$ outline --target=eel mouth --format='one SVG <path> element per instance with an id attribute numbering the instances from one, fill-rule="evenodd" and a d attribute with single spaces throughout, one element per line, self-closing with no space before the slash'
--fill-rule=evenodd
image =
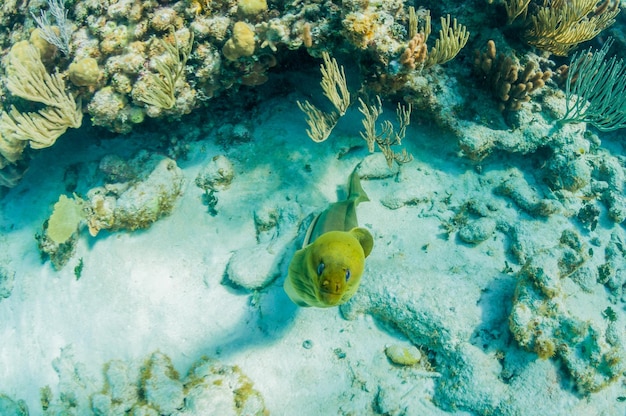
<path id="1" fill-rule="evenodd" d="M 334 306 L 339 304 L 342 303 L 342 294 L 340 293 L 335 293 L 323 290 L 320 290 L 319 296 L 324 303 L 331 306 Z"/>

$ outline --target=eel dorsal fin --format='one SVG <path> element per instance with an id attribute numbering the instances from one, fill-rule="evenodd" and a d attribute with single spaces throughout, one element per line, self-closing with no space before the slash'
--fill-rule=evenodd
<path id="1" fill-rule="evenodd" d="M 304 238 L 302 248 L 306 247 L 308 245 L 312 242 L 311 239 L 312 234 L 314 229 L 317 224 L 320 217 L 321 213 L 315 216 L 311 222 L 308 228 Z"/>

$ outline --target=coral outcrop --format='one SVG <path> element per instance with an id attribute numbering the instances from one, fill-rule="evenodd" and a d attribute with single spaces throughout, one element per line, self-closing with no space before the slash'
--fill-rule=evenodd
<path id="1" fill-rule="evenodd" d="M 586 291 L 591 293 L 603 287 L 598 285 L 588 286 L 589 282 L 599 279 L 598 270 L 586 267 L 587 249 L 575 232 L 563 231 L 560 245 L 552 250 L 539 252 L 525 263 L 519 275 L 509 322 L 512 333 L 521 346 L 535 352 L 541 358 L 559 357 L 571 374 L 579 392 L 585 394 L 595 392 L 616 381 L 626 369 L 625 335 L 623 331 L 624 323 L 617 319 L 610 304 L 596 305 L 589 301 Z M 587 282 L 581 288 L 576 282 Z"/>
<path id="2" fill-rule="evenodd" d="M 61 355 L 52 363 L 59 378 L 58 397 L 54 396 L 49 386 L 41 387 L 42 414 L 49 416 L 63 414 L 89 414 L 102 415 L 127 414 L 153 416 L 161 415 L 174 416 L 195 416 L 205 414 L 217 414 L 227 416 L 266 416 L 268 412 L 261 394 L 255 389 L 252 381 L 237 366 L 230 366 L 213 359 L 205 358 L 199 359 L 184 378 L 179 375 L 168 355 L 158 351 L 151 354 L 142 362 L 112 360 L 104 365 L 104 384 L 100 387 L 93 382 L 93 375 L 86 374 L 84 366 L 76 361 L 72 347 L 62 348 Z M 29 410 L 21 400 L 14 401 L 0 393 L 0 410 L 7 415 L 29 415 Z"/>
<path id="3" fill-rule="evenodd" d="M 80 226 L 84 223 L 92 236 L 96 236 L 101 230 L 133 230 L 147 228 L 158 219 L 171 213 L 177 200 L 181 194 L 184 178 L 181 170 L 172 159 L 146 152 L 140 152 L 136 157 L 128 161 L 112 155 L 102 159 L 100 169 L 106 177 L 106 185 L 93 188 L 88 191 L 85 199 L 76 196 L 72 198 L 62 195 L 54 207 L 54 211 L 44 227 L 44 233 L 38 237 L 39 249 L 50 258 L 54 267 L 58 269 L 65 265 L 73 254 Z"/>
<path id="4" fill-rule="evenodd" d="M 364 78 L 371 78 L 370 83 L 375 92 L 392 93 L 402 87 L 423 68 L 430 68 L 448 61 L 458 54 L 469 39 L 467 27 L 448 15 L 441 17 L 439 37 L 430 48 L 425 47 L 431 28 L 429 11 L 407 8 L 400 2 L 373 4 L 354 0 L 324 8 L 309 2 L 279 3 L 270 8 L 265 0 L 226 1 L 213 4 L 194 0 L 181 0 L 167 3 L 126 1 L 112 2 L 104 7 L 90 1 L 78 1 L 70 8 L 61 1 L 19 17 L 25 24 L 10 37 L 0 36 L 0 41 L 17 49 L 29 36 L 45 67 L 41 66 L 32 73 L 46 75 L 57 84 L 58 98 L 54 104 L 46 102 L 49 107 L 65 109 L 50 121 L 50 109 L 42 113 L 25 113 L 10 100 L 6 101 L 0 131 L 1 167 L 27 157 L 23 154 L 27 143 L 36 148 L 50 146 L 67 128 L 80 126 L 82 112 L 88 113 L 93 123 L 119 133 L 128 133 L 147 117 L 176 119 L 206 105 L 216 95 L 228 89 L 260 85 L 268 81 L 270 72 L 288 59 L 290 51 L 305 47 L 312 56 L 319 56 L 325 51 L 341 52 L 359 49 L 365 55 L 357 60 Z M 12 27 L 10 20 L 24 12 L 10 2 L 4 7 L 0 22 Z M 12 76 L 15 67 L 14 50 L 5 61 L 4 74 Z M 33 99 L 22 95 L 8 83 L 12 96 Z M 41 135 L 42 129 L 52 133 Z"/>

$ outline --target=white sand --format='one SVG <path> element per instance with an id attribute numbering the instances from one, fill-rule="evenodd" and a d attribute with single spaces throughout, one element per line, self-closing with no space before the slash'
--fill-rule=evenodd
<path id="1" fill-rule="evenodd" d="M 59 272 L 53 271 L 49 262 L 41 263 L 34 237 L 63 189 L 63 171 L 70 164 L 82 161 L 80 191 L 100 184 L 90 182 L 100 156 L 141 146 L 129 137 L 78 144 L 80 134 L 63 138 L 53 147 L 38 153 L 23 181 L 0 202 L 0 257 L 16 275 L 12 297 L 0 301 L 0 391 L 13 399 L 24 399 L 33 414 L 40 414 L 39 389 L 49 384 L 54 395 L 59 394 L 58 377 L 51 364 L 64 347 L 71 346 L 76 362 L 83 364 L 93 393 L 103 388 L 102 365 L 112 359 L 140 363 L 156 349 L 168 355 L 182 376 L 202 355 L 214 356 L 226 364 L 237 365 L 254 381 L 272 415 L 372 414 L 385 409 L 392 414 L 429 415 L 444 413 L 432 403 L 439 371 L 448 367 L 445 361 L 459 359 L 471 351 L 490 367 L 470 368 L 476 361 L 460 366 L 477 375 L 499 368 L 497 355 L 507 355 L 520 379 L 527 377 L 528 383 L 508 387 L 497 373 L 478 376 L 464 396 L 456 391 L 458 412 L 481 413 L 508 400 L 512 407 L 499 409 L 501 415 L 517 410 L 529 416 L 538 408 L 548 414 L 589 415 L 590 408 L 624 415 L 624 404 L 616 401 L 621 382 L 586 399 L 577 398 L 568 388 L 567 375 L 554 360 L 539 361 L 534 354 L 521 351 L 506 329 L 515 277 L 503 272 L 505 263 L 518 270 L 507 254 L 507 237 L 499 231 L 476 247 L 459 242 L 453 231 L 449 239 L 441 226 L 465 200 L 491 195 L 492 182 L 510 164 L 532 171 L 521 158 L 503 162 L 488 160 L 483 174 L 477 174 L 471 163 L 457 156 L 454 140 L 434 127 L 413 123 L 404 142 L 416 160 L 403 167 L 402 183 L 392 178 L 362 181 L 372 201 L 359 206 L 359 222 L 373 232 L 376 244 L 361 285 L 387 289 L 390 301 L 408 296 L 428 303 L 424 308 L 442 313 L 424 317 L 434 332 L 412 336 L 436 343 L 417 346 L 431 352 L 431 361 L 408 369 L 391 365 L 384 354 L 385 345 L 411 343 L 393 326 L 364 315 L 346 321 L 338 309 L 296 308 L 282 291 L 283 275 L 256 294 L 222 285 L 227 261 L 235 250 L 256 245 L 253 212 L 269 206 L 296 216 L 278 228 L 283 242 L 295 238 L 300 220 L 344 195 L 347 176 L 368 151 L 361 146 L 339 160 L 336 155 L 343 148 L 363 144 L 356 132 L 361 128 L 358 113 L 353 109 L 326 143 L 316 144 L 307 139 L 302 115 L 290 101 L 270 101 L 254 124 L 252 142 L 233 146 L 227 152 L 215 145 L 212 136 L 192 144 L 188 160 L 178 161 L 186 177 L 184 193 L 172 215 L 162 219 L 145 231 L 102 233 L 93 238 L 83 229 L 74 258 Z M 217 217 L 209 215 L 194 180 L 201 167 L 217 154 L 226 154 L 235 165 L 236 176 L 230 188 L 218 193 Z M 566 220 L 556 216 L 543 224 L 534 242 L 548 246 L 555 243 Z M 434 331 L 450 331 L 451 342 L 459 344 L 460 356 L 446 356 L 436 342 L 444 338 Z M 391 211 L 379 201 L 404 193 L 417 202 Z M 278 249 L 275 261 L 283 274 L 296 242 Z M 513 218 L 520 211 L 507 199 L 498 196 L 503 217 Z M 78 282 L 72 271 L 81 257 L 85 267 Z M 491 344 L 482 349 L 480 338 Z M 477 391 L 490 391 L 481 399 Z M 310 340 L 310 350 L 302 345 Z"/>

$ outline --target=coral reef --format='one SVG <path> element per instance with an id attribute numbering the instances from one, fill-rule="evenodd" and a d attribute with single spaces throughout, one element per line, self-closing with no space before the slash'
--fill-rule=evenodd
<path id="1" fill-rule="evenodd" d="M 177 199 L 181 195 L 184 178 L 180 169 L 172 159 L 143 151 L 127 162 L 115 156 L 109 156 L 102 159 L 99 169 L 107 176 L 106 185 L 89 189 L 84 200 L 78 197 L 70 198 L 62 195 L 54 207 L 54 212 L 44 226 L 44 233 L 38 237 L 40 251 L 50 258 L 54 267 L 59 270 L 72 256 L 77 239 L 80 225 L 85 222 L 91 235 L 95 236 L 102 230 L 133 230 L 146 228 L 163 216 L 168 215 L 173 209 Z"/>
<path id="2" fill-rule="evenodd" d="M 4 104 L 4 123 L 0 129 L 3 166 L 29 157 L 23 155 L 26 140 L 35 148 L 49 146 L 69 127 L 79 127 L 83 111 L 87 112 L 93 123 L 119 133 L 127 133 L 148 117 L 174 120 L 204 105 L 213 97 L 228 89 L 265 84 L 268 79 L 268 72 L 293 50 L 305 47 L 312 56 L 319 56 L 323 52 L 356 49 L 366 51 L 363 59 L 373 60 L 376 66 L 362 65 L 363 78 L 382 77 L 370 84 L 375 91 L 380 88 L 393 92 L 407 83 L 408 79 L 419 75 L 417 69 L 437 66 L 455 57 L 468 40 L 468 29 L 449 16 L 441 17 L 439 37 L 430 49 L 425 46 L 431 31 L 430 11 L 405 8 L 401 2 L 386 2 L 378 5 L 352 1 L 326 8 L 307 2 L 286 3 L 270 8 L 266 1 L 228 1 L 215 4 L 194 0 L 181 0 L 169 3 L 122 1 L 103 6 L 90 1 L 78 1 L 70 7 L 59 1 L 32 5 L 29 14 L 12 2 L 4 6 L 1 22 L 8 23 L 18 16 L 22 24 L 12 37 L 1 37 L 4 43 L 17 48 L 26 37 L 39 51 L 46 70 L 37 69 L 42 75 L 52 73 L 62 100 L 56 100 L 67 110 L 54 119 L 54 125 L 48 120 L 50 111 L 40 114 L 45 122 L 35 113 L 19 113 L 11 107 L 12 99 Z M 14 53 L 9 52 L 3 70 L 8 76 L 13 72 Z M 55 133 L 30 138 L 37 126 Z M 341 26 L 349 47 L 334 31 Z M 8 90 L 16 97 L 24 97 L 10 85 Z M 416 36 L 422 36 L 423 47 L 418 46 Z"/>
<path id="3" fill-rule="evenodd" d="M 289 59 L 289 52 L 304 46 L 310 55 L 318 56 L 327 51 L 337 53 L 354 51 L 362 80 L 367 89 L 383 98 L 396 94 L 442 126 L 448 125 L 455 131 L 463 131 L 454 119 L 460 114 L 454 110 L 466 105 L 456 79 L 464 77 L 461 67 L 442 72 L 437 67 L 459 53 L 468 40 L 468 27 L 475 31 L 481 23 L 458 10 L 464 26 L 448 15 L 441 17 L 439 35 L 433 47 L 427 45 L 432 30 L 430 10 L 406 7 L 400 2 L 378 3 L 351 1 L 326 9 L 305 1 L 279 5 L 272 10 L 265 1 L 230 1 L 213 5 L 198 1 L 183 0 L 165 4 L 124 1 L 101 7 L 88 1 L 80 1 L 66 11 L 61 1 L 21 17 L 25 26 L 12 38 L 3 41 L 12 47 L 5 60 L 4 73 L 15 73 L 17 50 L 27 37 L 39 52 L 46 71 L 51 80 L 69 79 L 69 84 L 57 84 L 65 111 L 50 124 L 49 113 L 23 113 L 10 99 L 5 104 L 0 144 L 3 156 L 1 163 L 5 186 L 14 184 L 19 175 L 12 164 L 22 158 L 27 141 L 35 148 L 51 145 L 68 127 L 79 127 L 82 111 L 88 112 L 93 123 L 121 133 L 128 133 L 148 117 L 175 119 L 207 104 L 211 98 L 228 89 L 265 84 L 272 69 Z M 530 42 L 560 52 L 570 51 L 583 38 L 563 41 L 561 31 L 593 36 L 612 23 L 619 10 L 618 2 L 578 1 L 573 6 L 556 0 L 538 8 L 531 1 L 504 1 L 510 23 L 523 22 Z M 550 74 L 546 62 L 528 57 L 497 54 L 493 45 L 477 59 L 476 66 L 503 108 L 517 110 L 533 91 L 542 90 Z M 338 119 L 322 112 L 313 118 L 321 131 L 310 131 L 317 140 L 324 140 Z M 3 9 L 3 20 L 14 19 L 23 11 L 10 2 Z M 555 19 L 557 32 L 548 30 L 552 21 L 569 9 L 573 10 L 566 23 Z M 523 126 L 525 115 L 506 116 L 508 125 Z M 47 29 L 54 25 L 73 28 L 71 37 Z M 459 142 L 469 155 L 489 153 L 485 149 L 471 150 L 461 136 Z M 549 91 L 536 99 L 539 104 L 554 95 Z M 18 97 L 24 97 L 9 83 L 9 92 Z M 42 127 L 55 134 L 34 135 Z M 536 117 L 542 109 L 534 107 L 530 110 Z M 499 48 L 506 50 L 508 46 L 498 39 Z M 305 107 L 306 113 L 315 114 L 313 108 Z M 498 134 L 490 130 L 484 137 Z M 518 61 L 528 62 L 521 68 Z M 344 113 L 345 104 L 338 111 Z"/>
<path id="4" fill-rule="evenodd" d="M 564 231 L 561 237 L 561 244 L 556 248 L 538 253 L 526 262 L 519 274 L 510 320 L 510 327 L 515 338 L 521 346 L 535 352 L 541 358 L 546 359 L 555 356 L 559 357 L 571 374 L 579 392 L 583 394 L 587 394 L 598 391 L 619 378 L 626 368 L 626 355 L 623 322 L 617 321 L 615 317 L 603 319 L 596 310 L 593 318 L 581 308 L 585 303 L 585 290 L 576 287 L 572 282 L 597 280 L 597 272 L 585 267 L 587 249 L 575 232 Z M 581 277 L 583 273 L 591 273 L 590 277 Z M 595 291 L 595 288 L 583 286 L 587 290 Z"/>
<path id="5" fill-rule="evenodd" d="M 99 388 L 93 380 L 93 375 L 86 374 L 82 364 L 77 362 L 72 347 L 62 348 L 61 355 L 52 363 L 59 377 L 58 398 L 54 396 L 49 386 L 42 387 L 42 410 L 44 415 L 72 414 L 86 414 L 109 415 L 115 414 L 170 415 L 199 415 L 207 411 L 222 415 L 252 415 L 263 416 L 268 414 L 262 396 L 254 387 L 253 383 L 238 367 L 226 365 L 216 360 L 203 358 L 193 364 L 186 377 L 180 377 L 168 356 L 160 352 L 153 352 L 141 363 L 112 360 L 104 365 L 104 385 Z M 14 401 L 0 394 L 0 409 L 7 415 L 28 415 L 28 410 L 22 401 Z"/>

